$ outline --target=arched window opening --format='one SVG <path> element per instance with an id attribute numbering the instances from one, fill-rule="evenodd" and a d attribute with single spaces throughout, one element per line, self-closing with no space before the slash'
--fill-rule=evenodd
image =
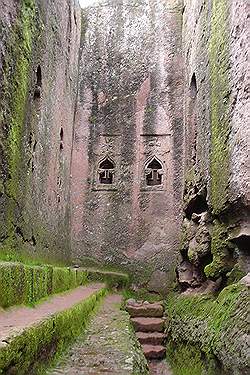
<path id="1" fill-rule="evenodd" d="M 153 186 L 162 185 L 163 171 L 161 163 L 155 158 L 154 157 L 152 161 L 147 164 L 145 172 L 146 176 L 146 184 L 149 186 Z"/>
<path id="2" fill-rule="evenodd" d="M 194 72 L 191 79 L 190 88 L 190 94 L 191 98 L 195 99 L 197 94 L 197 85 L 196 76 Z"/>
<path id="3" fill-rule="evenodd" d="M 42 79 L 42 76 L 41 67 L 42 66 L 38 65 L 36 73 L 36 83 L 34 93 L 34 98 L 40 98 L 41 96 Z"/>
<path id="4" fill-rule="evenodd" d="M 113 184 L 114 176 L 114 163 L 109 159 L 107 158 L 101 162 L 99 166 L 99 182 L 102 184 Z"/>

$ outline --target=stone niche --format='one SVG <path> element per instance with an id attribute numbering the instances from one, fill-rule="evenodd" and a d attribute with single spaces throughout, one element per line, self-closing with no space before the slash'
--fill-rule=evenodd
<path id="1" fill-rule="evenodd" d="M 169 161 L 168 155 L 170 151 L 169 138 L 169 134 L 140 134 L 140 177 L 139 175 L 140 182 L 140 189 L 142 192 L 153 191 L 165 191 L 167 188 L 167 182 L 168 178 L 167 173 L 168 169 Z"/>
<path id="2" fill-rule="evenodd" d="M 119 183 L 120 173 L 120 157 L 121 135 L 117 134 L 101 134 L 98 138 L 98 142 L 95 143 L 95 149 L 93 154 L 92 167 L 92 182 L 91 180 L 92 191 L 116 191 L 118 187 Z"/>

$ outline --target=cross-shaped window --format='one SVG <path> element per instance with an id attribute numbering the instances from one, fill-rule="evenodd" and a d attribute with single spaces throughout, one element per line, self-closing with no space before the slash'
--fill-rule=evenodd
<path id="1" fill-rule="evenodd" d="M 113 183 L 114 173 L 114 164 L 107 158 L 99 164 L 99 183 L 104 184 L 111 184 Z"/>
<path id="2" fill-rule="evenodd" d="M 146 170 L 146 184 L 149 186 L 155 186 L 160 185 L 162 184 L 162 180 L 163 172 L 162 167 L 159 161 L 155 158 L 147 165 Z"/>

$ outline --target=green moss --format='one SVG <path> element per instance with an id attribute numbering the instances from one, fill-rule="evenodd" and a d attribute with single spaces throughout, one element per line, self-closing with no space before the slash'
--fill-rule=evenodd
<path id="1" fill-rule="evenodd" d="M 82 271 L 77 269 L 76 272 L 76 281 L 77 285 L 84 285 L 88 283 L 89 282 L 88 279 L 88 271 Z"/>
<path id="2" fill-rule="evenodd" d="M 222 358 L 223 362 L 223 366 L 227 371 L 227 367 L 232 370 L 233 365 L 240 373 L 245 366 L 244 352 L 240 353 L 244 345 L 242 345 L 240 339 L 244 341 L 244 337 L 247 333 L 248 295 L 247 288 L 240 284 L 233 284 L 223 289 L 217 298 L 210 296 L 172 296 L 167 300 L 166 307 L 167 312 L 170 318 L 169 338 L 171 345 L 178 347 L 181 344 L 198 347 L 206 364 L 207 368 L 213 368 L 213 363 L 212 358 Z M 174 364 L 175 353 L 169 351 L 169 358 Z M 185 349 L 182 355 L 185 357 Z M 182 374 L 182 372 L 176 372 L 176 374 Z M 239 333 L 235 337 L 235 332 Z M 182 361 L 188 360 L 187 357 Z"/>
<path id="3" fill-rule="evenodd" d="M 3 72 L 0 115 L 1 123 L 5 124 L 4 143 L 3 147 L 6 152 L 4 156 L 8 171 L 8 178 L 4 185 L 4 190 L 8 196 L 8 205 L 6 209 L 6 224 L 8 235 L 6 242 L 10 247 L 13 245 L 15 229 L 14 225 L 17 206 L 19 198 L 24 195 L 27 176 L 26 171 L 23 167 L 22 163 L 25 153 L 23 147 L 24 126 L 27 109 L 27 98 L 29 93 L 31 62 L 32 64 L 32 53 L 33 43 L 36 38 L 40 27 L 36 17 L 36 8 L 34 0 L 21 0 L 17 6 L 18 12 L 16 21 L 8 33 L 8 38 L 6 42 Z"/>
<path id="4" fill-rule="evenodd" d="M 56 259 L 54 258 L 50 255 L 46 257 L 40 257 L 36 254 L 28 254 L 24 251 L 18 248 L 18 251 L 17 249 L 12 247 L 6 244 L 2 247 L 0 247 L 0 261 L 15 262 L 20 262 L 24 264 L 33 266 L 37 265 L 38 266 L 48 265 L 64 267 L 70 265 L 64 261 L 60 259 Z"/>
<path id="5" fill-rule="evenodd" d="M 71 269 L 56 267 L 53 270 L 52 289 L 52 293 L 58 293 L 71 288 L 75 287 L 77 283 L 76 282 L 76 271 Z"/>
<path id="6" fill-rule="evenodd" d="M 204 270 L 205 274 L 208 278 L 218 278 L 222 274 L 224 274 L 231 270 L 232 266 L 233 266 L 232 262 L 232 258 L 229 252 L 230 248 L 230 244 L 227 238 L 227 229 L 226 225 L 221 223 L 216 219 L 213 224 L 211 246 L 211 250 L 213 257 L 213 262 L 206 266 Z"/>
<path id="7" fill-rule="evenodd" d="M 19 335 L 11 339 L 8 345 L 0 346 L 0 373 L 5 374 L 11 367 L 11 373 L 21 375 L 31 373 L 44 373 L 44 365 L 56 355 L 60 355 L 65 348 L 83 331 L 94 309 L 98 304 L 103 296 L 107 293 L 103 288 L 101 291 L 97 292 L 73 307 L 60 313 L 48 318 L 39 324 L 25 331 Z"/>
<path id="8" fill-rule="evenodd" d="M 123 290 L 123 296 L 124 300 L 130 299 L 131 298 L 136 300 L 140 300 L 147 301 L 151 303 L 162 300 L 162 296 L 158 294 L 148 292 L 148 290 L 143 288 L 141 288 L 137 291 L 136 292 L 129 289 L 127 289 Z"/>
<path id="9" fill-rule="evenodd" d="M 8 44 L 10 49 L 9 54 L 9 60 L 7 64 L 11 69 L 11 77 L 6 74 L 4 82 L 10 96 L 10 117 L 8 143 L 9 147 L 9 170 L 11 177 L 8 184 L 8 192 L 13 198 L 17 198 L 17 191 L 19 179 L 18 170 L 20 164 L 21 154 L 21 146 L 26 108 L 26 102 L 28 93 L 32 47 L 33 40 L 35 29 L 35 5 L 33 0 L 22 0 L 20 14 L 11 36 L 11 39 Z M 5 82 L 8 78 L 9 82 Z"/>
<path id="10" fill-rule="evenodd" d="M 25 304 L 32 305 L 52 294 L 63 292 L 65 291 L 87 283 L 88 272 L 84 271 L 77 271 L 73 269 L 63 268 L 48 266 L 35 266 L 25 265 L 20 263 L 2 262 L 0 265 L 0 306 L 6 308 L 14 305 Z"/>
<path id="11" fill-rule="evenodd" d="M 117 272 L 107 271 L 103 271 L 91 269 L 87 269 L 88 275 L 88 280 L 91 281 L 96 281 L 105 282 L 107 286 L 109 289 L 116 288 L 127 288 L 130 282 L 129 277 L 127 274 Z"/>
<path id="12" fill-rule="evenodd" d="M 205 371 L 205 367 L 202 361 L 201 351 L 194 346 L 186 344 L 180 343 L 169 342 L 167 346 L 166 355 L 167 359 L 173 370 L 173 375 L 201 375 Z"/>
<path id="13" fill-rule="evenodd" d="M 236 265 L 231 271 L 226 274 L 227 278 L 227 285 L 230 285 L 236 283 L 246 275 L 246 273 L 241 270 L 239 266 L 240 265 Z"/>
<path id="14" fill-rule="evenodd" d="M 211 179 L 211 201 L 214 213 L 218 215 L 226 206 L 227 202 L 229 175 L 229 149 L 228 138 L 230 130 L 229 111 L 229 96 L 230 92 L 229 83 L 229 69 L 230 65 L 229 54 L 229 38 L 230 38 L 228 22 L 229 22 L 229 4 L 227 0 L 213 0 L 212 5 L 211 33 L 209 45 L 210 71 L 211 75 L 210 79 L 211 85 L 211 153 L 210 157 Z"/>
<path id="15" fill-rule="evenodd" d="M 177 314 L 182 318 L 187 317 L 197 317 L 206 319 L 208 317 L 214 318 L 211 314 L 224 311 L 223 306 L 227 306 L 226 312 L 228 317 L 231 313 L 235 307 L 234 303 L 240 296 L 244 290 L 244 286 L 240 284 L 235 284 L 223 289 L 217 298 L 212 295 L 202 295 L 191 296 L 173 295 L 167 299 L 166 306 L 168 312 L 170 316 Z M 227 309 L 230 304 L 230 311 Z"/>
<path id="16" fill-rule="evenodd" d="M 25 290 L 23 282 L 25 275 L 24 265 L 5 263 L 7 264 L 0 264 L 0 306 L 5 308 L 17 304 L 22 304 L 25 298 Z"/>
<path id="17" fill-rule="evenodd" d="M 129 278 L 126 274 L 115 272 L 109 272 L 85 269 L 75 269 L 64 267 L 54 267 L 51 265 L 46 265 L 40 266 L 23 264 L 18 262 L 0 262 L 0 306 L 6 308 L 14 305 L 23 304 L 33 305 L 39 301 L 47 297 L 52 294 L 60 293 L 76 287 L 80 285 L 84 285 L 90 282 L 96 281 L 105 283 L 108 289 L 117 288 L 126 288 L 129 284 Z"/>

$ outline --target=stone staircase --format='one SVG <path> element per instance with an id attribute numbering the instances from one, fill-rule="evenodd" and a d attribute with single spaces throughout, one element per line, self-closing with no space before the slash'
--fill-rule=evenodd
<path id="1" fill-rule="evenodd" d="M 131 299 L 127 301 L 126 309 L 130 315 L 132 324 L 135 330 L 137 338 L 141 344 L 145 357 L 149 360 L 160 360 L 165 357 L 166 349 L 164 345 L 165 340 L 166 336 L 164 332 L 165 322 L 163 316 L 164 310 L 162 304 L 158 302 L 156 303 L 141 302 L 137 302 Z"/>

